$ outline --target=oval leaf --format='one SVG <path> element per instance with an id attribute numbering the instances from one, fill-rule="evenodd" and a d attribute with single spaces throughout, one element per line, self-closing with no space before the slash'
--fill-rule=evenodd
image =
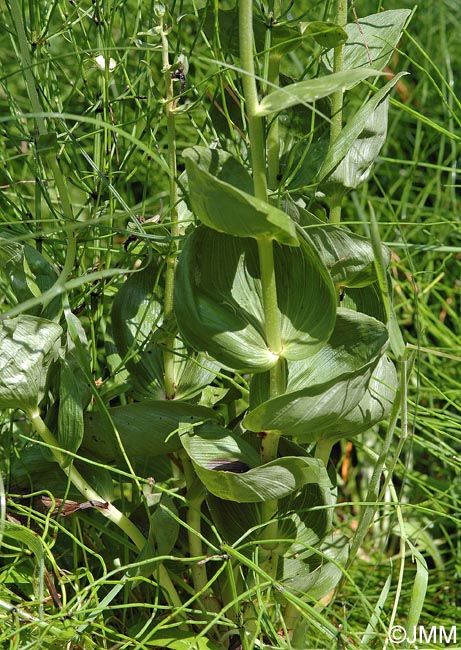
<path id="1" fill-rule="evenodd" d="M 366 130 L 366 124 L 372 117 L 377 108 L 386 98 L 393 87 L 406 72 L 402 72 L 398 74 L 366 102 L 361 107 L 348 122 L 330 148 L 324 160 L 318 173 L 318 180 L 321 181 L 327 177 L 348 154 L 350 150 L 354 148 L 357 140 Z"/>
<path id="2" fill-rule="evenodd" d="M 83 418 L 83 411 L 85 399 L 86 388 L 86 384 L 82 384 L 82 377 L 80 373 L 76 371 L 76 367 L 71 358 L 62 360 L 60 367 L 59 403 L 58 420 L 58 440 L 62 448 L 68 451 L 75 453 L 78 449 L 82 441 L 84 429 Z M 66 455 L 66 465 L 72 461 L 72 456 Z"/>
<path id="3" fill-rule="evenodd" d="M 292 542 L 289 547 L 289 555 L 300 553 L 307 558 L 310 548 L 312 553 L 326 536 L 331 531 L 333 516 L 333 509 L 334 501 L 331 487 L 322 487 L 318 485 L 312 484 L 303 487 L 298 493 L 294 493 L 279 501 L 278 508 L 280 518 L 278 534 L 287 537 L 291 527 L 292 529 Z"/>
<path id="4" fill-rule="evenodd" d="M 341 422 L 342 418 L 354 408 L 364 396 L 377 361 L 373 361 L 352 376 L 324 384 L 319 384 L 272 399 L 259 405 L 244 418 L 243 425 L 253 431 L 278 431 L 289 436 L 296 436 L 299 442 L 314 442 L 323 438 L 323 432 L 330 429 Z"/>
<path id="5" fill-rule="evenodd" d="M 252 237 L 258 239 L 271 239 L 290 246 L 297 246 L 298 242 L 294 223 L 289 216 L 274 206 L 253 196 L 247 180 L 243 180 L 248 176 L 243 168 L 227 153 L 202 147 L 195 147 L 184 150 L 192 208 L 197 217 L 206 225 L 220 232 L 239 237 Z"/>
<path id="6" fill-rule="evenodd" d="M 261 538 L 261 528 L 258 528 L 262 522 L 261 509 L 258 503 L 241 503 L 220 498 L 209 492 L 207 498 L 207 503 L 213 522 L 225 540 L 232 544 L 240 539 L 245 542 L 251 540 Z M 256 527 L 255 531 L 251 530 Z"/>
<path id="7" fill-rule="evenodd" d="M 311 457 L 282 457 L 264 465 L 259 465 L 259 455 L 253 447 L 244 440 L 219 427 L 208 426 L 195 429 L 192 433 L 181 433 L 181 441 L 192 461 L 198 476 L 210 493 L 223 499 L 244 503 L 255 503 L 282 498 L 309 483 L 314 483 L 328 488 L 330 481 L 322 462 Z"/>
<path id="8" fill-rule="evenodd" d="M 385 419 L 389 416 L 396 397 L 396 393 L 398 386 L 398 379 L 395 366 L 385 354 L 380 360 L 372 375 L 370 382 L 364 395 L 356 407 L 344 416 L 339 423 L 332 427 L 323 430 L 322 437 L 332 440 L 344 438 L 351 438 L 361 433 L 368 431 L 371 427 Z"/>
<path id="9" fill-rule="evenodd" d="M 276 363 L 278 357 L 271 352 L 265 342 L 261 284 L 257 245 L 253 240 L 230 237 L 201 226 L 190 235 L 182 251 L 177 269 L 174 300 L 177 322 L 182 336 L 195 350 L 206 351 L 223 364 L 231 368 L 255 372 L 267 370 Z M 303 358 L 314 353 L 327 341 L 334 326 L 336 307 L 335 291 L 329 276 L 312 247 L 305 241 L 297 248 L 274 245 L 274 257 L 283 349 L 282 356 L 286 358 Z"/>
<path id="10" fill-rule="evenodd" d="M 345 291 L 342 303 L 344 307 L 369 315 L 384 323 L 387 323 L 387 316 L 382 294 L 381 290 L 377 281 L 367 286 L 358 288 L 349 288 Z"/>
<path id="11" fill-rule="evenodd" d="M 355 21 L 348 24 L 345 28 L 348 38 L 344 48 L 344 67 L 350 70 L 356 68 L 370 65 L 377 70 L 382 70 L 386 65 L 401 36 L 406 23 L 412 10 L 404 9 L 385 11 L 359 19 L 359 25 Z M 325 55 L 325 64 L 328 69 L 333 70 L 334 53 L 332 49 Z"/>
<path id="12" fill-rule="evenodd" d="M 32 246 L 28 244 L 22 244 L 0 236 L 0 258 L 3 262 L 2 266 L 7 275 L 8 281 L 18 301 L 23 302 L 31 298 L 39 296 L 53 286 L 58 276 L 52 265 Z M 58 296 L 45 306 L 39 304 L 29 312 L 36 316 L 41 315 L 52 320 L 59 314 L 62 304 L 61 296 Z"/>
<path id="13" fill-rule="evenodd" d="M 169 333 L 163 323 L 161 302 L 155 298 L 159 294 L 157 268 L 155 264 L 151 264 L 129 277 L 119 290 L 114 300 L 112 311 L 112 334 L 119 353 L 124 361 L 136 394 L 140 398 L 165 399 L 164 372 L 163 359 L 164 343 Z M 176 339 L 175 357 L 174 361 L 176 390 L 174 399 L 190 399 L 202 391 L 214 378 L 219 369 L 219 365 L 204 356 L 191 353 L 185 349 L 183 343 Z"/>
<path id="14" fill-rule="evenodd" d="M 298 491 L 279 501 L 276 517 L 278 523 L 277 530 L 277 539 L 280 540 L 276 548 L 278 554 L 285 554 L 289 551 L 294 552 L 305 552 L 307 546 L 316 547 L 331 529 L 333 512 L 330 486 L 322 488 L 314 483 L 306 485 Z M 261 540 L 263 536 L 263 523 L 261 509 L 258 503 L 240 503 L 220 498 L 210 493 L 207 496 L 207 502 L 213 521 L 224 538 L 231 543 Z"/>
<path id="15" fill-rule="evenodd" d="M 370 240 L 340 227 L 325 223 L 312 214 L 305 210 L 300 210 L 300 214 L 303 228 L 302 233 L 315 248 L 329 272 L 336 287 L 356 288 L 368 286 L 377 280 L 373 248 Z M 386 246 L 382 245 L 384 263 L 387 268 L 390 263 L 390 251 Z"/>
<path id="16" fill-rule="evenodd" d="M 335 535 L 332 539 L 321 546 L 317 553 L 313 554 L 309 550 L 307 557 L 299 553 L 283 559 L 282 584 L 292 592 L 304 599 L 313 599 L 317 601 L 335 588 L 344 574 L 342 568 L 347 562 L 349 547 L 346 537 Z"/>
<path id="17" fill-rule="evenodd" d="M 52 362 L 58 358 L 62 328 L 55 323 L 41 318 L 26 315 L 22 315 L 12 319 L 6 319 L 0 322 L 0 408 L 20 408 L 27 410 L 36 408 L 44 395 L 48 371 Z"/>
<path id="18" fill-rule="evenodd" d="M 340 308 L 337 313 L 337 317 L 334 330 L 328 342 L 314 356 L 301 360 L 287 361 L 287 393 L 292 393 L 306 389 L 312 391 L 315 386 L 325 386 L 336 380 L 352 376 L 367 368 L 370 363 L 379 358 L 388 342 L 388 332 L 384 324 L 371 317 L 348 309 Z M 252 380 L 251 387 L 251 405 L 259 404 L 268 399 L 269 378 L 266 372 L 264 375 L 255 375 Z M 304 419 L 310 417 L 307 412 Z"/>
<path id="19" fill-rule="evenodd" d="M 386 140 L 388 115 L 389 97 L 386 97 L 373 111 L 366 116 L 361 133 L 353 143 L 345 156 L 320 187 L 320 191 L 328 195 L 356 188 L 362 182 L 368 178 L 373 164 Z"/>
<path id="20" fill-rule="evenodd" d="M 124 449 L 129 458 L 154 457 L 176 451 L 181 448 L 178 432 L 183 426 L 210 420 L 217 420 L 219 416 L 212 410 L 205 407 L 180 402 L 145 400 L 146 401 L 108 409 L 107 415 L 95 412 L 85 414 L 85 430 L 82 449 L 99 459 L 107 463 L 124 460 L 114 432 L 114 426 L 119 435 Z M 109 425 L 112 420 L 113 426 Z"/>
<path id="21" fill-rule="evenodd" d="M 340 26 L 334 23 L 326 21 L 315 21 L 301 25 L 305 28 L 305 33 L 313 37 L 316 42 L 322 47 L 327 48 L 333 48 L 346 42 L 348 38 L 347 32 Z"/>

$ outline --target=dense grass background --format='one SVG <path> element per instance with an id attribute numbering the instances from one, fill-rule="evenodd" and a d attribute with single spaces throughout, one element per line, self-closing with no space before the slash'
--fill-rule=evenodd
<path id="1" fill-rule="evenodd" d="M 388 618 L 396 602 L 395 624 L 404 621 L 411 600 L 415 570 L 409 546 L 402 543 L 407 535 L 426 558 L 430 571 L 422 624 L 454 626 L 461 603 L 458 586 L 461 569 L 460 482 L 461 257 L 460 186 L 457 169 L 461 137 L 459 31 L 461 11 L 457 0 L 420 3 L 390 66 L 392 72 L 408 70 L 393 95 L 387 142 L 370 178 L 344 203 L 344 221 L 358 232 L 367 231 L 361 215 L 367 213 L 368 200 L 374 205 L 382 238 L 393 251 L 392 271 L 398 318 L 414 360 L 407 396 L 408 418 L 393 446 L 395 465 L 390 460 L 394 492 L 387 490 L 365 543 L 341 590 L 322 613 L 354 643 L 366 629 L 379 592 L 390 576 L 389 593 L 385 606 Z M 83 279 L 69 295 L 70 304 L 85 326 L 90 343 L 93 371 L 104 399 L 125 399 L 110 339 L 108 316 L 122 270 L 132 269 L 147 240 L 157 247 L 168 235 L 156 219 L 144 226 L 141 240 L 123 247 L 141 217 L 168 216 L 168 181 L 165 171 L 166 131 L 161 100 L 164 92 L 158 39 L 153 32 L 154 3 L 143 0 L 79 2 L 30 0 L 24 6 L 33 67 L 44 111 L 60 114 L 54 122 L 78 236 L 77 261 L 71 277 Z M 65 265 L 69 233 L 62 228 L 62 203 L 33 145 L 34 126 L 9 8 L 0 8 L 0 229 L 20 242 L 33 243 L 59 270 Z M 93 618 L 81 633 L 80 647 L 135 647 L 128 640 L 149 618 L 142 608 L 157 597 L 154 587 L 146 585 L 114 600 L 103 616 L 97 609 L 105 589 L 95 583 L 118 563 L 128 563 L 130 554 L 117 534 L 105 532 L 103 552 L 95 524 L 98 516 L 90 512 L 54 526 L 58 537 L 47 539 L 57 564 L 68 571 L 66 621 L 58 611 L 48 617 L 64 627 Z M 192 2 L 170 2 L 171 14 L 182 19 L 171 26 L 171 61 L 185 49 L 190 65 L 184 105 L 190 108 L 177 118 L 177 149 L 217 139 L 234 152 L 239 149 L 237 134 L 242 115 L 226 89 L 240 92 L 233 73 L 216 65 L 221 46 L 211 25 L 203 24 Z M 383 432 L 379 430 L 337 450 L 338 469 L 342 477 L 344 503 L 337 513 L 338 526 L 353 531 Z M 37 599 L 39 580 L 31 558 L 6 544 L 0 560 L 0 599 L 42 615 Z M 8 486 L 12 459 L 20 454 L 30 433 L 18 414 L 3 413 L 1 421 L 2 472 Z M 26 634 L 15 635 L 20 619 L 0 609 L 0 639 L 5 647 L 51 647 L 45 628 L 40 640 L 33 625 L 23 624 Z M 359 17 L 379 10 L 414 6 L 406 0 L 354 2 Z M 292 10 L 307 20 L 321 18 L 329 3 L 296 2 Z M 1 312 L 6 313 L 16 305 L 6 273 L 0 280 Z M 17 506 L 32 528 L 45 520 L 27 504 Z M 117 63 L 114 70 L 99 68 L 95 58 L 101 54 Z M 313 53 L 307 51 L 289 64 L 295 67 L 305 64 Z M 322 647 L 313 634 L 311 647 Z"/>

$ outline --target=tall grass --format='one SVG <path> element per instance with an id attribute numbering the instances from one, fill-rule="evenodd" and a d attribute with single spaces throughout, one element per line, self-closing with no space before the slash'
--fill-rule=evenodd
<path id="1" fill-rule="evenodd" d="M 420 584 L 416 579 L 415 553 L 420 552 L 430 568 L 421 624 L 455 626 L 461 602 L 457 587 L 461 572 L 460 479 L 461 245 L 459 159 L 461 135 L 459 33 L 461 10 L 455 0 L 420 3 L 390 67 L 392 72 L 408 70 L 393 94 L 387 142 L 370 178 L 348 199 L 343 209 L 343 222 L 361 234 L 369 228 L 361 218 L 371 201 L 376 214 L 382 239 L 391 249 L 396 311 L 413 363 L 406 394 L 407 420 L 401 423 L 387 455 L 387 481 L 368 534 L 339 589 L 310 613 L 315 624 L 308 630 L 311 648 L 324 648 L 318 629 L 339 629 L 350 647 L 381 647 L 377 641 L 364 635 L 373 616 L 403 625 Z M 164 116 L 164 81 L 158 40 L 153 32 L 155 3 L 142 0 L 47 3 L 34 0 L 23 4 L 30 68 L 20 50 L 10 4 L 0 10 L 0 228 L 12 242 L 30 243 L 52 263 L 57 275 L 68 291 L 69 308 L 78 314 L 88 336 L 92 373 L 106 404 L 123 404 L 130 399 L 126 374 L 111 339 L 109 314 L 116 290 L 136 267 L 145 242 L 162 251 L 171 244 L 168 222 L 168 136 Z M 3 540 L 0 559 L 0 639 L 4 647 L 17 648 L 93 648 L 154 648 L 148 633 L 156 627 L 151 612 L 164 609 L 159 584 L 140 566 L 133 567 L 133 546 L 89 508 L 65 520 L 40 507 L 42 491 L 53 496 L 57 475 L 37 471 L 44 459 L 19 411 L 1 414 L 1 472 L 5 486 L 0 504 L 0 517 L 4 520 L 8 492 L 8 513 L 41 537 L 45 555 L 35 557 L 23 540 Z M 181 151 L 187 146 L 219 140 L 244 160 L 246 152 L 239 144 L 243 118 L 237 98 L 242 93 L 229 56 L 229 68 L 219 66 L 223 46 L 212 26 L 203 23 L 199 9 L 205 3 L 171 2 L 170 12 L 178 18 L 169 35 L 172 61 L 184 51 L 189 65 L 184 96 L 178 101 L 185 109 L 176 115 L 176 144 L 182 169 Z M 367 498 L 368 485 L 386 432 L 381 428 L 351 443 L 335 447 L 335 461 L 342 480 L 343 501 L 335 514 L 337 527 L 352 537 Z M 44 165 L 36 149 L 36 125 L 43 117 L 31 100 L 27 72 L 33 73 L 44 113 L 53 114 L 38 146 L 59 152 L 60 171 Z M 119 508 L 130 512 L 137 507 L 135 483 L 144 479 L 106 467 Z M 1 310 L 4 315 L 39 309 L 40 299 L 16 304 L 7 272 L 0 278 Z M 357 17 L 380 10 L 414 5 L 397 0 L 368 2 L 355 1 Z M 309 20 L 322 18 L 330 3 L 297 3 L 293 9 Z M 198 611 L 190 585 L 191 599 L 185 616 L 204 617 L 201 635 L 216 614 Z M 59 577 L 60 602 L 52 603 L 49 570 Z M 173 567 L 188 560 L 170 555 L 163 560 Z M 176 499 L 173 480 L 161 487 Z M 154 478 L 162 483 L 163 467 Z"/>

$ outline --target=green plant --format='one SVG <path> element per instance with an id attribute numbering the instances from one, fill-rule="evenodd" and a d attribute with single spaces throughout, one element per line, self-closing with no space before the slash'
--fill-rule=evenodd
<path id="1" fill-rule="evenodd" d="M 144 145 L 165 174 L 166 216 L 149 245 L 143 227 L 130 244 L 141 263 L 124 283 L 113 283 L 111 368 L 104 392 L 98 391 L 91 377 L 100 360 L 90 357 L 85 330 L 72 310 L 68 293 L 87 281 L 116 278 L 127 270 L 109 267 L 70 281 L 81 226 L 74 216 L 70 193 L 56 158 L 60 146 L 53 121 L 67 116 L 42 115 L 18 2 L 10 1 L 11 14 L 36 127 L 35 153 L 45 172 L 53 174 L 62 209 L 52 215 L 55 224 L 65 224 L 67 255 L 59 275 L 44 255 L 6 228 L 2 252 L 11 282 L 10 299 L 18 304 L 2 319 L 1 407 L 22 410 L 53 456 L 44 460 L 32 444 L 22 450 L 21 464 L 37 462 L 52 475 L 56 461 L 68 481 L 55 479 L 60 494 L 80 492 L 92 507 L 127 534 L 138 554 L 117 584 L 101 598 L 91 617 L 94 621 L 128 583 L 132 592 L 148 581 L 155 612 L 142 626 L 131 625 L 139 647 L 226 647 L 238 636 L 243 647 L 304 647 L 309 627 L 330 644 L 338 632 L 320 613 L 319 604 L 346 576 L 374 514 L 386 455 L 406 387 L 404 346 L 395 320 L 387 271 L 391 255 L 380 242 L 371 205 L 369 239 L 341 226 L 341 200 L 366 179 L 385 140 L 389 97 L 401 74 L 381 85 L 381 74 L 410 15 L 406 9 L 380 13 L 345 26 L 347 3 L 337 2 L 335 22 L 295 20 L 278 2 L 256 8 L 246 0 L 224 11 L 207 4 L 197 15 L 206 36 L 213 31 L 224 51 L 235 46 L 227 31 L 238 23 L 239 53 L 232 68 L 218 61 L 225 127 L 210 125 L 219 145 L 182 147 L 186 174 L 177 172 L 178 117 L 194 108 L 180 102 L 187 61 L 181 53 L 171 62 L 167 9 L 156 3 L 156 27 L 150 34 L 161 52 L 166 156 Z M 339 489 L 329 461 L 334 444 L 369 430 L 383 420 L 389 420 L 386 444 L 376 462 L 362 521 L 351 545 L 343 533 L 332 532 Z M 32 548 L 43 570 L 46 556 L 18 522 L 7 522 L 3 532 Z M 108 213 L 115 198 L 113 169 L 97 163 L 97 196 L 109 189 Z M 239 129 L 231 118 L 224 79 L 241 99 Z M 79 637 L 91 622 L 81 622 L 76 628 L 52 631 L 58 642 Z M 131 517 L 113 506 L 113 471 L 121 482 L 120 497 Z M 316 72 L 307 80 L 292 80 L 294 62 Z M 62 136 L 74 156 L 81 153 L 71 130 L 65 125 Z M 309 45 L 312 58 L 295 59 L 298 47 Z M 389 337 L 394 359 L 401 367 L 401 382 L 388 355 Z M 106 91 L 111 69 L 103 57 Z M 424 581 L 424 563 L 419 561 L 419 585 Z M 85 123 L 99 129 L 97 114 Z M 410 623 L 418 616 L 421 602 L 418 598 Z M 378 633 L 386 632 L 377 612 Z M 59 509 L 55 490 L 46 485 Z M 345 87 L 351 102 L 342 104 Z M 135 134 L 131 144 L 144 146 Z M 364 94 L 360 82 L 369 80 Z"/>

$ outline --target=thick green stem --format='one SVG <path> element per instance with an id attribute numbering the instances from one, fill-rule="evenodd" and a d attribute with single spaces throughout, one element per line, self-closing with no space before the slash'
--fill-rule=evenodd
<path id="1" fill-rule="evenodd" d="M 174 317 L 173 302 L 175 271 L 177 257 L 179 230 L 179 225 L 177 208 L 178 198 L 178 192 L 176 180 L 177 168 L 176 137 L 176 131 L 173 96 L 173 82 L 170 71 L 167 29 L 161 15 L 160 22 L 162 49 L 162 69 L 164 73 L 165 95 L 164 110 L 166 115 L 168 148 L 167 161 L 170 172 L 169 177 L 169 195 L 171 243 L 169 252 L 166 258 L 165 289 L 164 300 L 164 322 L 167 329 L 167 337 L 165 341 L 165 349 L 163 355 L 165 390 L 166 397 L 172 400 L 176 391 L 176 385 L 174 364 L 175 358 L 174 350 L 175 344 L 175 328 L 171 326 Z"/>
<path id="2" fill-rule="evenodd" d="M 240 0 L 239 9 L 240 59 L 243 72 L 242 81 L 249 129 L 254 189 L 254 195 L 266 202 L 268 198 L 266 170 L 266 146 L 264 134 L 264 120 L 258 113 L 259 103 L 255 75 L 253 52 L 253 2 L 249 0 Z M 282 353 L 281 334 L 276 285 L 273 242 L 269 239 L 258 240 L 258 247 L 266 339 L 269 350 L 276 358 Z M 261 447 L 261 461 L 266 463 L 277 458 L 279 434 L 271 432 L 265 434 Z M 266 548 L 262 549 L 264 569 L 271 575 L 275 577 L 277 569 L 277 555 L 271 549 L 270 542 Z M 280 375 L 283 365 L 279 359 L 270 375 L 270 396 L 278 395 L 283 384 Z M 277 501 L 262 503 L 262 521 L 270 521 L 277 512 Z M 268 540 L 277 538 L 277 521 L 264 528 L 263 537 Z"/>
<path id="3" fill-rule="evenodd" d="M 343 90 L 341 89 L 331 95 L 331 114 L 330 135 L 330 146 L 333 144 L 341 132 L 343 123 L 342 119 L 343 105 Z M 343 27 L 347 24 L 347 0 L 336 0 L 335 11 L 335 22 Z M 334 53 L 333 72 L 339 72 L 344 69 L 344 44 L 341 44 L 334 48 Z M 341 220 L 341 198 L 332 203 L 330 210 L 330 222 L 334 224 L 339 224 Z"/>
<path id="4" fill-rule="evenodd" d="M 242 81 L 243 86 L 250 138 L 254 192 L 255 196 L 267 202 L 266 158 L 265 153 L 264 124 L 263 119 L 257 114 L 259 105 L 255 75 L 255 71 L 253 55 L 253 38 L 252 19 L 253 3 L 249 0 L 241 0 L 239 10 L 240 58 L 243 72 Z"/>
<path id="5" fill-rule="evenodd" d="M 255 196 L 267 202 L 266 159 L 263 118 L 258 115 L 258 101 L 253 54 L 253 42 L 252 17 L 253 3 L 248 0 L 243 0 L 240 4 L 239 14 L 240 26 L 240 55 L 243 72 L 243 85 L 250 137 L 254 191 Z M 269 239 L 258 240 L 258 249 L 260 266 L 266 336 L 268 347 L 273 354 L 278 356 L 281 351 L 280 323 L 278 311 L 273 250 L 273 242 Z"/>
<path id="6" fill-rule="evenodd" d="M 184 451 L 180 454 L 188 493 L 187 523 L 189 527 L 188 532 L 189 553 L 192 558 L 198 558 L 203 556 L 202 538 L 201 531 L 202 513 L 201 509 L 205 496 L 204 489 L 198 493 L 194 486 L 196 479 L 196 474 L 189 457 Z M 196 561 L 191 565 L 191 570 L 194 587 L 196 594 L 202 594 L 201 601 L 205 611 L 211 611 L 217 614 L 221 609 L 221 605 L 218 600 L 211 591 L 208 585 L 209 580 L 207 575 L 206 564 Z M 191 492 L 195 492 L 196 496 L 189 499 Z"/>

